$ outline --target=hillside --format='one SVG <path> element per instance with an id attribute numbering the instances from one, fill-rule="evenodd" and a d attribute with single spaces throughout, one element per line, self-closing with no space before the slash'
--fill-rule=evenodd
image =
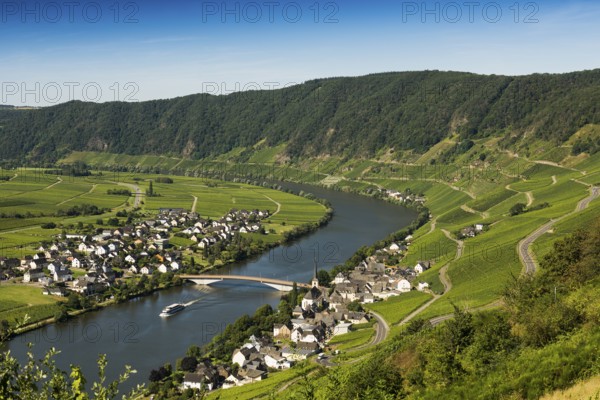
<path id="1" fill-rule="evenodd" d="M 498 137 L 498 145 L 516 152 L 528 151 L 531 142 L 545 143 L 550 147 L 565 143 L 585 125 L 600 123 L 600 69 L 559 75 L 543 74 L 516 77 L 475 75 L 470 73 L 427 71 L 377 74 L 354 78 L 335 78 L 314 80 L 281 90 L 244 92 L 221 96 L 198 94 L 180 98 L 133 103 L 114 102 L 101 104 L 73 102 L 35 110 L 0 109 L 0 159 L 7 160 L 53 161 L 73 151 L 98 151 L 133 155 L 150 154 L 194 158 L 202 158 L 228 153 L 235 149 L 237 161 L 248 162 L 258 147 L 275 150 L 280 159 L 333 155 L 345 158 L 373 158 L 385 154 L 396 160 L 408 157 L 413 153 L 422 154 L 444 139 L 453 139 L 442 162 L 469 149 L 471 139 Z M 580 142 L 570 143 L 578 151 L 597 150 L 597 143 Z"/>

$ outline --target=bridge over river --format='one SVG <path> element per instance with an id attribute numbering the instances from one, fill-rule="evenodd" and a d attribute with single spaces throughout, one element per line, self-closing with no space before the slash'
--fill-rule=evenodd
<path id="1" fill-rule="evenodd" d="M 240 275 L 195 275 L 183 274 L 178 276 L 183 279 L 190 280 L 197 284 L 208 285 L 218 282 L 228 280 L 238 281 L 255 282 L 261 283 L 280 291 L 287 292 L 292 290 L 294 282 L 284 280 Z M 311 285 L 303 283 L 297 283 L 297 288 L 310 288 Z"/>

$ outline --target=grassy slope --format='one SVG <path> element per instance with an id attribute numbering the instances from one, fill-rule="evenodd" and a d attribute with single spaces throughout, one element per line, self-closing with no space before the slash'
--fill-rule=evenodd
<path id="1" fill-rule="evenodd" d="M 391 325 L 396 324 L 413 311 L 431 298 L 431 296 L 425 293 L 416 291 L 412 291 L 384 301 L 365 305 L 367 309 L 372 310 L 378 313 Z"/>
<path id="2" fill-rule="evenodd" d="M 63 298 L 51 296 L 44 296 L 40 288 L 36 287 L 19 285 L 11 283 L 3 283 L 0 286 L 0 320 L 6 320 L 12 324 L 17 320 L 22 320 L 26 313 L 30 318 L 29 322 L 32 323 L 52 317 L 58 309 L 57 301 L 61 301 Z"/>

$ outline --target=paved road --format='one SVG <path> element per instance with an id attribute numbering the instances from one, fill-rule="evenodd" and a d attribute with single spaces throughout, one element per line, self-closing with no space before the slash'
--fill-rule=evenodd
<path id="1" fill-rule="evenodd" d="M 592 187 L 591 188 L 591 192 L 590 196 L 580 201 L 577 207 L 577 212 L 582 211 L 587 208 L 590 202 L 600 197 L 600 187 L 594 187 L 596 186 Z"/>
<path id="2" fill-rule="evenodd" d="M 522 263 L 525 268 L 525 273 L 530 274 L 534 274 L 537 268 L 535 260 L 529 249 L 532 243 L 536 241 L 537 239 L 550 230 L 556 221 L 552 220 L 545 224 L 540 227 L 535 231 L 520 242 L 518 246 L 518 253 Z"/>
<path id="3" fill-rule="evenodd" d="M 135 192 L 135 197 L 133 207 L 136 208 L 140 206 L 141 202 L 142 192 L 139 186 L 135 184 L 131 184 L 122 182 L 112 182 L 119 185 L 128 187 L 129 188 L 134 192 Z"/>
<path id="4" fill-rule="evenodd" d="M 583 211 L 589 206 L 590 202 L 600 197 L 600 187 L 590 187 L 590 196 L 589 196 L 579 202 L 575 210 L 556 219 L 551 220 L 540 227 L 524 239 L 518 244 L 518 253 L 522 263 L 525 268 L 525 273 L 532 274 L 537 270 L 536 262 L 530 250 L 530 246 L 541 236 L 549 231 L 559 221 L 575 213 Z"/>
<path id="5" fill-rule="evenodd" d="M 390 329 L 387 323 L 380 314 L 371 311 L 371 313 L 377 321 L 376 328 L 375 327 L 376 333 L 374 340 L 368 346 L 374 346 L 384 341 L 388 334 Z"/>

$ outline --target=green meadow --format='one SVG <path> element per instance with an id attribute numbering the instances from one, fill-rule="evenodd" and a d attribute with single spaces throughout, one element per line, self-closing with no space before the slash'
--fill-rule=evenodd
<path id="1" fill-rule="evenodd" d="M 348 333 L 334 336 L 328 343 L 331 346 L 338 350 L 343 351 L 348 351 L 356 348 L 360 346 L 364 346 L 368 344 L 371 340 L 375 334 L 373 327 L 370 326 L 352 331 Z"/>
<path id="2" fill-rule="evenodd" d="M 11 282 L 3 282 L 0 286 L 0 320 L 7 320 L 12 326 L 17 321 L 22 321 L 26 314 L 29 318 L 29 323 L 33 323 L 53 317 L 56 312 L 59 308 L 57 302 L 63 299 L 59 297 L 49 296 L 43 295 L 40 287 L 19 285 Z"/>
<path id="3" fill-rule="evenodd" d="M 412 291 L 388 299 L 384 301 L 364 305 L 366 308 L 380 314 L 386 321 L 390 325 L 395 325 L 423 304 L 431 299 L 431 295 L 417 291 Z"/>
<path id="4" fill-rule="evenodd" d="M 245 184 L 225 182 L 202 178 L 172 176 L 173 184 L 153 182 L 153 189 L 157 196 L 151 197 L 144 195 L 152 180 L 166 175 L 99 172 L 94 170 L 93 175 L 85 177 L 61 177 L 45 174 L 40 169 L 19 169 L 15 179 L 0 183 L 0 210 L 7 218 L 0 218 L 0 256 L 19 257 L 34 253 L 40 242 L 52 240 L 54 235 L 61 233 L 63 227 L 75 226 L 79 222 L 96 226 L 99 218 L 105 221 L 116 214 L 117 210 L 133 207 L 135 196 L 109 195 L 108 190 L 124 190 L 129 185 L 138 185 L 143 194 L 141 209 L 155 214 L 160 208 L 182 208 L 191 211 L 195 203 L 195 211 L 205 217 L 220 218 L 232 208 L 269 210 L 273 215 L 264 222 L 267 230 L 274 229 L 276 234 L 264 236 L 264 241 L 273 242 L 280 240 L 283 232 L 305 223 L 318 221 L 326 211 L 324 206 L 308 199 L 279 191 Z M 54 215 L 60 210 L 64 211 L 83 204 L 94 205 L 101 209 L 109 209 L 104 214 L 72 217 Z M 57 223 L 57 229 L 42 229 L 41 225 L 50 222 Z M 175 238 L 173 243 L 179 245 L 190 244 L 187 239 Z M 160 162 L 172 159 L 147 157 L 143 161 Z"/>
<path id="5" fill-rule="evenodd" d="M 243 400 L 259 398 L 272 398 L 276 395 L 277 391 L 281 389 L 286 385 L 299 380 L 311 373 L 319 367 L 314 363 L 304 363 L 294 368 L 278 372 L 270 373 L 267 379 L 253 384 L 227 389 L 220 389 L 208 394 L 207 399 L 222 400 Z"/>

